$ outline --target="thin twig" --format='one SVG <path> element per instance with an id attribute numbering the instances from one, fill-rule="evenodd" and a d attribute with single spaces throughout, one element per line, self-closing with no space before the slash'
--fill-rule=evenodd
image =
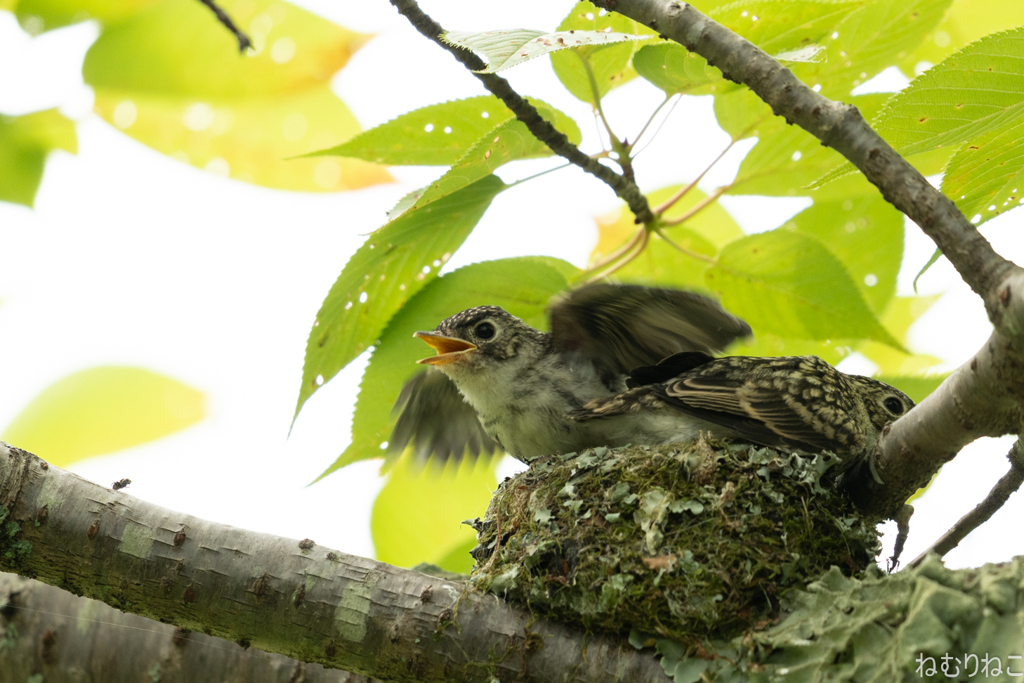
<path id="1" fill-rule="evenodd" d="M 503 101 L 527 127 L 536 138 L 548 146 L 551 150 L 607 184 L 629 207 L 637 223 L 650 223 L 654 218 L 647 201 L 637 185 L 579 150 L 567 137 L 539 115 L 536 109 L 511 88 L 506 80 L 495 74 L 475 73 L 486 68 L 486 64 L 471 51 L 444 42 L 440 37 L 446 32 L 440 25 L 422 11 L 414 0 L 390 0 L 392 5 L 423 35 L 447 50 L 461 63 L 468 68 L 487 90 Z"/>
<path id="2" fill-rule="evenodd" d="M 1024 481 L 1024 449 L 1018 439 L 1011 448 L 1008 454 L 1010 469 L 996 484 L 985 498 L 971 511 L 964 516 L 934 544 L 909 564 L 908 568 L 917 567 L 931 553 L 936 553 L 941 557 L 954 548 L 972 531 L 986 521 L 1005 504 L 1010 495 L 1017 491 Z"/>
<path id="3" fill-rule="evenodd" d="M 240 53 L 244 53 L 247 49 L 252 47 L 252 42 L 248 36 L 242 30 L 238 28 L 229 15 L 212 0 L 198 0 L 203 4 L 209 8 L 214 14 L 219 22 L 233 34 L 238 42 Z"/>
<path id="4" fill-rule="evenodd" d="M 661 225 L 671 226 L 681 224 L 688 220 L 718 199 L 723 194 L 731 187 L 727 185 L 717 189 L 716 191 L 709 195 L 699 202 L 689 210 L 680 216 L 669 219 L 662 218 Z"/>

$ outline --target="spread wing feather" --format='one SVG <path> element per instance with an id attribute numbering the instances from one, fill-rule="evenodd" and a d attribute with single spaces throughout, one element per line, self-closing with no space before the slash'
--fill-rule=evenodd
<path id="1" fill-rule="evenodd" d="M 485 433 L 476 412 L 463 398 L 453 383 L 440 372 L 432 369 L 414 376 L 404 385 L 393 411 L 400 414 L 388 444 L 389 454 L 399 455 L 411 444 L 417 458 L 424 462 L 431 457 L 444 461 L 450 458 L 460 459 L 467 453 L 472 456 L 492 453 L 498 449 L 498 444 Z"/>
<path id="2" fill-rule="evenodd" d="M 637 285 L 594 284 L 582 287 L 565 295 L 548 309 L 553 343 L 557 351 L 580 353 L 594 363 L 603 381 L 610 386 L 635 369 L 644 366 L 653 366 L 663 359 L 681 352 L 694 351 L 709 353 L 722 350 L 734 341 L 752 334 L 749 325 L 728 313 L 714 300 L 695 293 L 669 289 L 650 288 Z"/>

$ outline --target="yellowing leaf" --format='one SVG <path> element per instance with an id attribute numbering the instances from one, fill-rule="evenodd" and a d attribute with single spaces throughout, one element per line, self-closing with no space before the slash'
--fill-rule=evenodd
<path id="1" fill-rule="evenodd" d="M 494 468 L 498 458 L 482 460 L 463 459 L 460 463 L 449 462 L 442 470 L 433 466 L 421 467 L 410 462 L 411 458 L 403 457 L 388 473 L 389 478 L 372 507 L 371 530 L 378 560 L 399 566 L 410 567 L 422 562 L 434 563 L 449 571 L 468 573 L 473 561 L 467 553 L 463 556 L 452 553 L 454 549 L 472 542 L 476 533 L 461 521 L 483 515 L 496 484 Z"/>
<path id="2" fill-rule="evenodd" d="M 92 19 L 105 23 L 122 19 L 146 7 L 159 3 L 164 0 L 19 0 L 8 0 L 11 4 L 16 6 L 17 19 L 25 30 L 34 35 L 54 29 Z"/>
<path id="3" fill-rule="evenodd" d="M 88 457 L 112 452 L 151 441 L 188 427 L 205 416 L 204 395 L 199 391 L 173 379 L 145 369 L 133 367 L 105 366 L 88 369 L 68 376 L 45 389 L 16 417 L 3 433 L 3 440 L 36 453 L 49 462 L 63 467 Z"/>
<path id="4" fill-rule="evenodd" d="M 54 149 L 61 149 L 73 153 L 77 152 L 77 139 L 73 123 L 55 110 L 48 110 L 21 116 L 0 116 L 0 200 L 31 206 L 40 184 L 47 154 Z"/>
<path id="5" fill-rule="evenodd" d="M 236 0 L 223 4 L 242 29 L 249 32 L 256 49 L 247 56 L 239 56 L 236 41 L 200 3 L 165 0 L 107 25 L 86 56 L 83 72 L 86 82 L 95 88 L 97 112 L 114 126 L 159 151 L 210 171 L 264 186 L 302 191 L 332 191 L 358 188 L 391 180 L 385 170 L 358 160 L 314 159 L 287 160 L 307 152 L 338 145 L 359 132 L 359 126 L 345 104 L 330 91 L 330 78 L 366 40 L 366 36 L 351 32 L 287 3 L 274 0 Z"/>

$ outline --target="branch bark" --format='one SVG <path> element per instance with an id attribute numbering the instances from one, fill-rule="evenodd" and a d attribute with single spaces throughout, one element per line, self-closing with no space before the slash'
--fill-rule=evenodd
<path id="1" fill-rule="evenodd" d="M 95 600 L 79 597 L 55 587 L 11 574 L 0 574 L 0 637 L 2 656 L 2 680 L 30 681 L 34 675 L 41 675 L 47 683 L 90 683 L 94 681 L 134 681 L 157 680 L 161 683 L 194 683 L 208 680 L 229 683 L 375 683 L 372 679 L 240 646 L 228 641 L 127 614 Z"/>
<path id="2" fill-rule="evenodd" d="M 915 222 L 944 253 L 967 284 L 982 298 L 995 330 L 987 344 L 925 401 L 892 425 L 874 459 L 844 476 L 844 486 L 865 513 L 887 517 L 896 514 L 906 499 L 967 444 L 983 436 L 999 436 L 1020 431 L 1024 393 L 1024 271 L 995 252 L 987 240 L 963 216 L 953 202 L 936 189 L 869 126 L 855 107 L 830 100 L 803 84 L 790 71 L 758 47 L 679 0 L 594 0 L 596 5 L 628 16 L 705 58 L 731 80 L 746 85 L 788 122 L 799 126 L 851 161 L 889 202 Z"/>
<path id="3" fill-rule="evenodd" d="M 462 584 L 327 549 L 307 540 L 301 542 L 220 525 L 169 510 L 99 486 L 46 463 L 34 455 L 0 442 L 0 570 L 13 571 L 135 614 L 302 660 L 390 681 L 576 681 L 667 680 L 652 654 L 637 652 L 622 639 L 607 636 L 587 637 L 563 625 L 538 619 L 491 596 L 473 593 Z"/>

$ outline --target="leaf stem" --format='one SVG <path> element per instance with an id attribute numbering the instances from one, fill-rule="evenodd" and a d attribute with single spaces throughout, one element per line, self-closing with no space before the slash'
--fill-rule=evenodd
<path id="1" fill-rule="evenodd" d="M 657 106 L 631 144 L 634 148 L 639 142 L 657 115 L 666 104 L 672 99 L 672 95 L 666 95 L 665 99 Z"/>
<path id="2" fill-rule="evenodd" d="M 713 265 L 717 265 L 717 259 L 691 250 L 684 247 L 668 237 L 660 227 L 655 229 L 658 236 L 671 246 L 685 255 L 690 257 Z"/>
<path id="3" fill-rule="evenodd" d="M 694 188 L 705 176 L 725 155 L 730 150 L 737 140 L 735 137 L 722 151 L 692 182 L 682 188 L 663 203 L 652 210 L 656 215 L 661 216 Z M 662 221 L 670 226 L 682 221 L 671 220 Z"/>
<path id="4" fill-rule="evenodd" d="M 726 185 L 719 188 L 714 192 L 706 197 L 688 211 L 682 215 L 671 219 L 662 218 L 659 225 L 670 226 L 677 225 L 685 222 L 701 211 L 716 200 L 730 188 L 730 185 Z"/>
<path id="5" fill-rule="evenodd" d="M 636 233 L 627 246 L 633 248 L 631 252 L 624 252 L 621 249 L 615 253 L 623 252 L 616 261 L 608 268 L 591 276 L 588 275 L 598 270 L 599 266 L 590 269 L 584 273 L 581 277 L 586 277 L 586 283 L 589 284 L 608 277 L 635 259 L 644 249 L 648 241 L 650 232 L 646 227 L 642 227 Z M 611 262 L 607 258 L 605 262 Z"/>

